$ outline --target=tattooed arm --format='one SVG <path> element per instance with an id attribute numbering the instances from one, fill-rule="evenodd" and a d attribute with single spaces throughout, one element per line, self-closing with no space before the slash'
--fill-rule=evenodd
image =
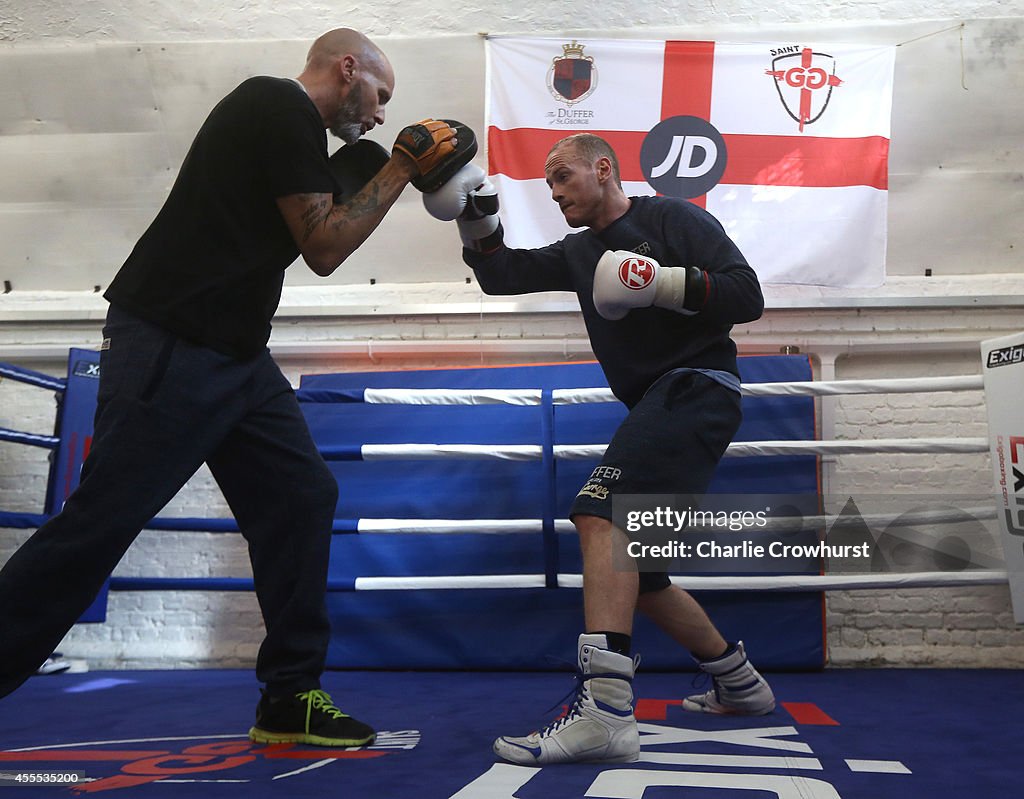
<path id="1" fill-rule="evenodd" d="M 305 261 L 312 271 L 321 276 L 329 276 L 361 245 L 379 224 L 409 182 L 418 172 L 410 159 L 400 155 L 392 157 L 369 183 L 355 195 L 341 204 L 335 204 L 330 193 L 288 195 L 277 199 L 277 203 Z"/>

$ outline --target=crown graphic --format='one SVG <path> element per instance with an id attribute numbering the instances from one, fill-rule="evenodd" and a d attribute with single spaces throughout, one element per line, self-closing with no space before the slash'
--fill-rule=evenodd
<path id="1" fill-rule="evenodd" d="M 585 45 L 580 44 L 574 40 L 569 44 L 562 44 L 564 55 L 566 57 L 583 57 L 583 52 Z"/>

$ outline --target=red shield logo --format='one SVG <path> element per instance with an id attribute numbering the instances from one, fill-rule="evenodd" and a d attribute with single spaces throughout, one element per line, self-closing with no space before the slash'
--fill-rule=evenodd
<path id="1" fill-rule="evenodd" d="M 801 133 L 806 125 L 816 122 L 827 108 L 833 88 L 841 85 L 843 81 L 836 76 L 835 58 L 827 54 L 814 52 L 806 46 L 801 52 L 776 56 L 772 62 L 772 68 L 765 73 L 775 79 L 775 85 L 784 108 L 789 116 L 797 122 Z"/>
<path id="2" fill-rule="evenodd" d="M 563 56 L 552 59 L 552 65 L 548 71 L 547 82 L 549 90 L 556 99 L 570 106 L 587 98 L 595 90 L 597 83 L 597 71 L 593 57 L 583 55 L 584 46 L 574 41 L 572 43 L 563 45 Z"/>
<path id="3" fill-rule="evenodd" d="M 619 277 L 622 284 L 632 290 L 643 290 L 653 281 L 655 269 L 651 262 L 639 257 L 633 257 L 621 261 L 619 269 Z"/>

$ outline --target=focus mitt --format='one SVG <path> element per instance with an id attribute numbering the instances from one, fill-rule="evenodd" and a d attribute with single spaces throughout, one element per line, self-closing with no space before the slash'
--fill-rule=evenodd
<path id="1" fill-rule="evenodd" d="M 393 149 L 402 152 L 414 161 L 420 174 L 410 182 L 423 193 L 436 191 L 447 182 L 477 154 L 476 136 L 473 131 L 462 123 L 452 120 L 439 120 L 427 119 L 403 129 L 396 139 Z"/>
<path id="2" fill-rule="evenodd" d="M 328 160 L 328 165 L 337 185 L 334 195 L 334 204 L 339 204 L 350 199 L 372 180 L 390 159 L 390 153 L 383 147 L 370 139 L 362 139 L 339 148 Z"/>

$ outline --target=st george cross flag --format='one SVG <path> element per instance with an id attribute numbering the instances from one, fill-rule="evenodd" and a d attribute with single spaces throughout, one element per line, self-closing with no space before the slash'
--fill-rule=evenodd
<path id="1" fill-rule="evenodd" d="M 884 283 L 890 118 L 895 48 L 797 42 L 790 44 L 733 44 L 699 41 L 609 40 L 497 37 L 487 41 L 487 152 L 489 172 L 499 191 L 507 245 L 533 248 L 556 241 L 570 231 L 546 188 L 543 165 L 550 147 L 562 137 L 578 132 L 594 132 L 609 141 L 619 157 L 625 194 L 679 196 L 701 205 L 719 219 L 764 283 L 856 287 L 878 286 Z"/>

